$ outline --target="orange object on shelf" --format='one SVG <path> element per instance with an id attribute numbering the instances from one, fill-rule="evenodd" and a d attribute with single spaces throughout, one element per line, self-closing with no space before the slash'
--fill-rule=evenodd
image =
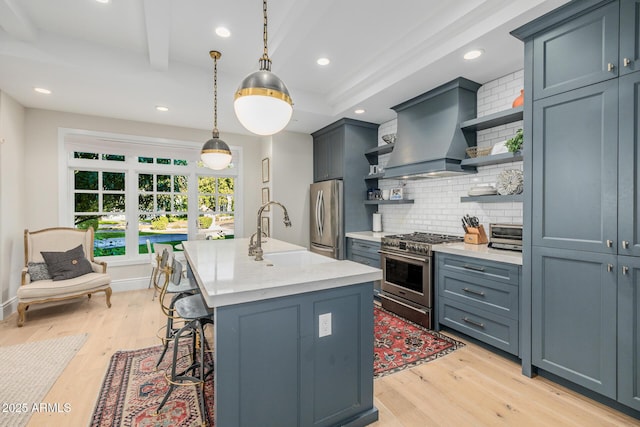
<path id="1" fill-rule="evenodd" d="M 524 104 L 524 91 L 522 88 L 520 91 L 520 95 L 516 98 L 514 100 L 512 104 L 513 109 L 514 108 L 520 106 Z"/>

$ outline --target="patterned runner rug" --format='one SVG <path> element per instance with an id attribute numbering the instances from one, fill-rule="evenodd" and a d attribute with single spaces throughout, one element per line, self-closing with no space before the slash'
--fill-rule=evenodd
<path id="1" fill-rule="evenodd" d="M 202 417 L 195 386 L 177 387 L 160 413 L 156 414 L 157 407 L 168 390 L 168 386 L 164 373 L 164 368 L 170 365 L 171 348 L 157 371 L 154 366 L 161 351 L 161 345 L 139 350 L 116 352 L 112 357 L 91 422 L 91 427 L 100 427 L 161 426 L 165 427 L 200 426 Z M 447 354 L 463 346 L 463 343 L 412 323 L 380 308 L 374 307 L 374 376 L 379 377 L 429 361 Z M 205 395 L 208 411 L 208 425 L 214 426 L 214 402 L 213 381 L 206 381 Z M 188 345 L 182 345 L 180 350 L 183 355 L 188 355 Z"/>
<path id="2" fill-rule="evenodd" d="M 448 354 L 466 344 L 413 323 L 381 308 L 375 306 L 374 311 L 374 377 L 379 377 L 418 365 Z"/>
<path id="3" fill-rule="evenodd" d="M 157 414 L 157 408 L 168 390 L 168 385 L 165 375 L 165 369 L 171 365 L 172 346 L 157 370 L 155 366 L 162 349 L 161 345 L 137 350 L 116 352 L 112 357 L 98 399 L 90 425 L 94 427 L 124 427 L 134 426 L 193 427 L 203 425 L 196 386 L 180 386 L 175 389 L 161 411 Z M 205 384 L 205 400 L 207 404 L 208 420 L 207 425 L 213 425 L 214 411 L 213 382 L 210 378 Z M 180 356 L 189 356 L 189 346 L 184 343 L 180 348 Z"/>

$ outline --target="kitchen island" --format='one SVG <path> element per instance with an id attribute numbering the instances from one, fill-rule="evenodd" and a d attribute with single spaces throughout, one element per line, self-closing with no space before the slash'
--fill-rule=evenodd
<path id="1" fill-rule="evenodd" d="M 305 248 L 269 238 L 262 245 L 265 260 L 257 261 L 248 255 L 249 239 L 185 242 L 184 247 L 191 279 L 196 281 L 208 306 L 214 308 L 215 406 L 216 426 L 365 426 L 377 420 L 378 412 L 373 403 L 373 281 L 381 279 L 381 270 L 348 261 L 339 261 L 309 252 Z"/>

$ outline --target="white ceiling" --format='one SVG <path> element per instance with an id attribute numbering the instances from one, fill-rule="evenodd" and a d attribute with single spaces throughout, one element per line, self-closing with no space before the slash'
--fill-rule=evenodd
<path id="1" fill-rule="evenodd" d="M 218 63 L 218 126 L 224 139 L 224 132 L 246 133 L 233 113 L 233 94 L 243 77 L 258 69 L 258 60 L 262 53 L 262 2 L 258 0 L 112 0 L 106 5 L 93 0 L 0 0 L 0 89 L 26 107 L 39 108 L 204 129 L 213 128 L 213 63 L 208 51 L 217 49 L 223 53 Z M 567 2 L 563 0 L 272 0 L 268 1 L 269 54 L 273 62 L 272 71 L 286 83 L 294 102 L 294 116 L 286 130 L 310 133 L 344 116 L 381 124 L 396 116 L 391 107 L 459 76 L 483 83 L 523 68 L 523 44 L 508 34 L 511 30 Z M 485 54 L 474 61 L 463 61 L 462 54 L 471 48 L 484 48 Z M 215 35 L 214 28 L 225 25 L 233 34 L 226 40 Z M 320 55 L 331 58 L 330 66 L 320 67 L 315 61 Z M 49 96 L 34 93 L 33 87 L 46 87 L 54 92 Z M 164 114 L 155 110 L 156 104 L 170 107 Z M 366 114 L 354 115 L 354 108 L 365 108 Z"/>

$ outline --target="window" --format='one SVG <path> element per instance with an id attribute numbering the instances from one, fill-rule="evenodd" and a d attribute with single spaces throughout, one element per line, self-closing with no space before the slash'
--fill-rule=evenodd
<path id="1" fill-rule="evenodd" d="M 96 231 L 94 252 L 97 257 L 109 257 L 109 262 L 148 261 L 146 240 L 176 245 L 188 239 L 215 239 L 234 238 L 241 212 L 237 206 L 238 166 L 241 160 L 241 150 L 233 148 L 234 161 L 230 168 L 223 171 L 214 171 L 204 167 L 199 160 L 201 144 L 176 141 L 169 143 L 146 138 L 115 136 L 106 137 L 102 134 L 75 130 L 62 130 L 60 143 L 64 146 L 66 178 L 61 189 L 61 214 L 64 222 L 79 228 L 93 227 Z"/>
<path id="2" fill-rule="evenodd" d="M 215 239 L 226 238 L 229 234 L 233 234 L 235 221 L 234 192 L 234 178 L 230 177 L 220 177 L 198 176 L 198 201 L 199 205 L 198 234 L 208 239 Z"/>
<path id="3" fill-rule="evenodd" d="M 144 173 L 138 173 L 138 232 L 140 236 L 139 242 L 144 239 L 143 244 L 139 245 L 139 253 L 147 253 L 146 241 L 147 237 L 152 243 L 170 243 L 175 247 L 188 238 L 188 176 L 184 175 Z"/>
<path id="4" fill-rule="evenodd" d="M 94 256 L 125 255 L 126 216 L 125 207 L 125 172 L 114 172 L 76 169 L 73 171 L 74 179 L 73 208 L 74 212 L 74 224 L 76 228 L 86 229 L 90 227 L 101 231 L 100 239 L 96 238 L 94 246 Z"/>

